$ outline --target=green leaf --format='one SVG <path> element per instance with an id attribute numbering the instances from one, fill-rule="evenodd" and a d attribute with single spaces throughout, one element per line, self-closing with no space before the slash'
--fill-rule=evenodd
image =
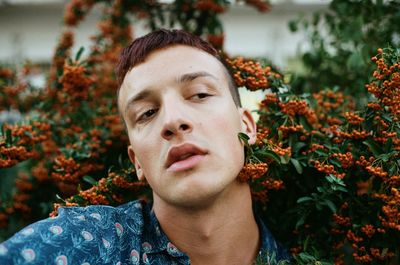
<path id="1" fill-rule="evenodd" d="M 369 140 L 363 141 L 363 145 L 364 144 L 369 147 L 374 156 L 376 157 L 383 153 L 383 151 L 381 147 L 374 141 L 370 139 Z"/>
<path id="2" fill-rule="evenodd" d="M 328 206 L 333 213 L 336 213 L 337 209 L 333 202 L 327 199 L 325 199 L 324 202 L 324 204 Z"/>
<path id="3" fill-rule="evenodd" d="M 300 116 L 299 119 L 300 124 L 304 127 L 303 128 L 307 130 L 307 131 L 311 131 L 313 129 L 311 125 L 309 124 L 307 120 L 304 116 Z"/>
<path id="4" fill-rule="evenodd" d="M 240 132 L 238 134 L 239 139 L 242 140 L 246 143 L 247 143 L 250 138 L 247 134 Z"/>
<path id="5" fill-rule="evenodd" d="M 303 197 L 302 197 L 297 200 L 297 202 L 298 204 L 308 201 L 312 200 L 312 198 L 307 196 Z"/>
<path id="6" fill-rule="evenodd" d="M 281 160 L 279 156 L 274 152 L 270 150 L 258 150 L 260 151 L 256 151 L 255 154 L 256 157 L 260 158 L 260 160 L 265 160 L 265 158 L 270 158 L 279 163 L 280 163 Z"/>
<path id="7" fill-rule="evenodd" d="M 296 170 L 298 174 L 302 174 L 303 173 L 303 169 L 301 165 L 297 159 L 291 158 L 290 161 L 292 163 Z"/>
<path id="8" fill-rule="evenodd" d="M 393 121 L 392 117 L 387 113 L 382 113 L 381 116 L 386 122 L 392 123 Z"/>
<path id="9" fill-rule="evenodd" d="M 307 144 L 303 142 L 296 142 L 293 146 L 293 152 L 296 153 L 302 148 L 306 146 L 307 146 Z"/>
<path id="10" fill-rule="evenodd" d="M 56 194 L 56 198 L 61 201 L 65 202 L 66 201 L 62 198 L 61 197 L 59 194 Z"/>
<path id="11" fill-rule="evenodd" d="M 305 215 L 301 216 L 300 218 L 296 223 L 295 228 L 297 229 L 302 225 L 305 223 L 305 219 L 308 217 Z"/>
<path id="12" fill-rule="evenodd" d="M 75 60 L 76 61 L 78 61 L 80 58 L 84 50 L 84 47 L 80 47 L 80 48 L 76 55 Z"/>
<path id="13" fill-rule="evenodd" d="M 280 162 L 283 164 L 288 164 L 290 160 L 290 156 L 286 154 L 284 156 L 280 156 Z"/>
<path id="14" fill-rule="evenodd" d="M 320 20 L 320 14 L 318 13 L 314 13 L 313 16 L 312 24 L 315 26 L 317 26 Z"/>
<path id="15" fill-rule="evenodd" d="M 392 143 L 393 145 L 393 139 L 391 138 L 389 138 L 385 144 L 384 150 L 385 148 L 385 153 L 389 153 L 392 149 L 393 147 Z"/>
<path id="16" fill-rule="evenodd" d="M 298 21 L 292 20 L 290 21 L 289 21 L 288 25 L 291 32 L 296 32 L 298 29 Z"/>
<path id="17" fill-rule="evenodd" d="M 7 129 L 6 132 L 6 144 L 9 146 L 11 146 L 13 142 L 11 130 L 9 129 Z"/>
<path id="18" fill-rule="evenodd" d="M 344 192 L 348 192 L 348 190 L 346 188 L 339 186 L 335 188 L 336 190 Z"/>
<path id="19" fill-rule="evenodd" d="M 278 130 L 278 142 L 282 142 L 283 136 L 283 132 L 280 130 Z"/>
<path id="20" fill-rule="evenodd" d="M 124 165 L 122 156 L 121 153 L 118 157 L 118 164 L 120 168 L 124 168 Z"/>
<path id="21" fill-rule="evenodd" d="M 392 165 L 389 170 L 389 174 L 391 175 L 395 175 L 397 172 L 397 168 L 396 164 L 392 164 Z"/>
<path id="22" fill-rule="evenodd" d="M 303 243 L 303 247 L 304 251 L 306 251 L 308 247 L 309 239 L 310 241 L 310 236 L 307 236 Z M 313 259 L 314 261 L 314 257 L 310 256 L 312 260 Z"/>
<path id="23" fill-rule="evenodd" d="M 342 166 L 339 162 L 334 159 L 329 159 L 329 163 L 339 168 L 343 167 Z"/>
<path id="24" fill-rule="evenodd" d="M 91 154 L 89 153 L 80 152 L 76 152 L 73 156 L 74 159 L 79 160 L 86 159 L 91 157 Z"/>
<path id="25" fill-rule="evenodd" d="M 310 262 L 314 262 L 315 260 L 315 258 L 311 255 L 303 252 L 299 254 L 299 255 L 303 261 Z"/>
<path id="26" fill-rule="evenodd" d="M 95 179 L 88 175 L 84 175 L 86 176 L 83 176 L 83 180 L 88 183 L 92 185 L 97 185 L 97 181 Z"/>
<path id="27" fill-rule="evenodd" d="M 316 151 L 315 149 L 315 153 L 319 155 L 319 156 L 326 157 L 327 155 L 327 153 L 321 149 L 317 149 Z"/>
<path id="28" fill-rule="evenodd" d="M 388 248 L 384 248 L 382 251 L 382 254 L 380 255 L 385 256 L 387 254 L 388 250 Z"/>
<path id="29" fill-rule="evenodd" d="M 74 201 L 80 205 L 84 204 L 86 201 L 82 196 L 78 195 L 74 195 L 73 198 Z"/>
<path id="30" fill-rule="evenodd" d="M 325 137 L 326 139 L 326 135 L 318 131 L 317 131 L 312 135 L 318 138 L 324 139 Z"/>
<path id="31" fill-rule="evenodd" d="M 388 162 L 390 158 L 390 154 L 383 154 L 378 157 L 384 162 Z"/>

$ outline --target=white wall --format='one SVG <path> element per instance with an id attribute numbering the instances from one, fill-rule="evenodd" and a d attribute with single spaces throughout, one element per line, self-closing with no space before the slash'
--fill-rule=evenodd
<path id="1" fill-rule="evenodd" d="M 225 50 L 234 55 L 259 56 L 267 57 L 280 66 L 284 66 L 288 57 L 293 57 L 296 51 L 304 37 L 300 34 L 294 34 L 289 31 L 287 25 L 289 20 L 295 18 L 301 13 L 310 14 L 317 9 L 326 8 L 326 1 L 316 1 L 309 1 L 305 4 L 293 3 L 289 1 L 273 6 L 272 11 L 268 13 L 260 13 L 253 8 L 234 5 L 227 13 L 222 15 L 222 20 L 225 28 L 226 38 Z M 24 1 L 18 0 L 4 1 L 0 3 L 0 61 L 20 61 L 26 59 L 34 61 L 49 61 L 51 57 L 62 27 L 63 1 L 57 0 Z M 88 37 L 96 31 L 95 25 L 100 12 L 95 9 L 76 30 L 76 48 L 89 45 Z M 135 36 L 140 36 L 148 31 L 138 24 L 135 28 Z"/>

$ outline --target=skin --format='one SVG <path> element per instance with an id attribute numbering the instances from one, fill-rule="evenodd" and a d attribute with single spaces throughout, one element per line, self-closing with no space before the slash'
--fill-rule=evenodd
<path id="1" fill-rule="evenodd" d="M 247 183 L 241 183 L 236 179 L 244 163 L 243 143 L 238 139 L 238 132 L 244 132 L 250 137 L 249 144 L 255 143 L 256 137 L 256 125 L 249 111 L 236 106 L 229 91 L 228 80 L 222 64 L 215 58 L 204 51 L 188 46 L 174 45 L 151 53 L 144 62 L 132 68 L 127 74 L 121 86 L 118 104 L 127 126 L 130 143 L 128 154 L 136 169 L 139 179 L 146 179 L 153 191 L 153 208 L 163 230 L 171 241 L 182 251 L 188 254 L 192 264 L 251 264 L 258 251 L 259 245 L 259 231 L 253 215 L 250 189 Z M 167 168 L 165 164 L 170 149 L 186 143 L 194 144 L 206 152 L 200 160 L 185 170 L 174 171 Z"/>

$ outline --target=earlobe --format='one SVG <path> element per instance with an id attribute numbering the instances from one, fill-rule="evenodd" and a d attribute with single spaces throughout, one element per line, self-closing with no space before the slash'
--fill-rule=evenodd
<path id="1" fill-rule="evenodd" d="M 249 137 L 250 138 L 248 142 L 250 145 L 255 144 L 257 137 L 257 126 L 252 115 L 251 114 L 249 110 L 241 108 L 241 112 L 242 124 L 242 128 L 243 132 L 247 134 Z"/>
<path id="2" fill-rule="evenodd" d="M 128 155 L 131 161 L 134 165 L 135 166 L 136 174 L 139 180 L 140 181 L 144 181 L 145 177 L 141 166 L 135 155 L 134 151 L 131 145 L 129 145 L 128 148 Z"/>

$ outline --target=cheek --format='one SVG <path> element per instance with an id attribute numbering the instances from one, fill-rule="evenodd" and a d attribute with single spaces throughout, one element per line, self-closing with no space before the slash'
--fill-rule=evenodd
<path id="1" fill-rule="evenodd" d="M 241 130 L 241 123 L 238 116 L 235 115 L 231 112 L 225 112 L 220 116 L 213 118 L 214 129 L 211 136 L 212 138 L 217 139 L 218 147 L 219 151 L 224 153 L 229 159 L 233 158 L 237 162 L 243 159 L 243 146 L 238 138 L 238 134 Z"/>
<path id="2" fill-rule="evenodd" d="M 150 169 L 154 167 L 155 162 L 158 159 L 156 155 L 160 151 L 158 146 L 150 139 L 152 139 L 151 135 L 148 135 L 144 137 L 137 136 L 135 137 L 130 137 L 130 141 L 132 146 L 135 153 L 136 160 L 139 161 L 140 164 L 145 175 L 148 175 Z"/>
<path id="3" fill-rule="evenodd" d="M 217 126 L 219 131 L 223 134 L 229 137 L 233 135 L 237 138 L 237 134 L 241 131 L 241 121 L 238 113 L 237 112 L 236 108 L 224 108 L 225 110 L 218 113 L 213 114 L 214 119 L 213 123 Z"/>

